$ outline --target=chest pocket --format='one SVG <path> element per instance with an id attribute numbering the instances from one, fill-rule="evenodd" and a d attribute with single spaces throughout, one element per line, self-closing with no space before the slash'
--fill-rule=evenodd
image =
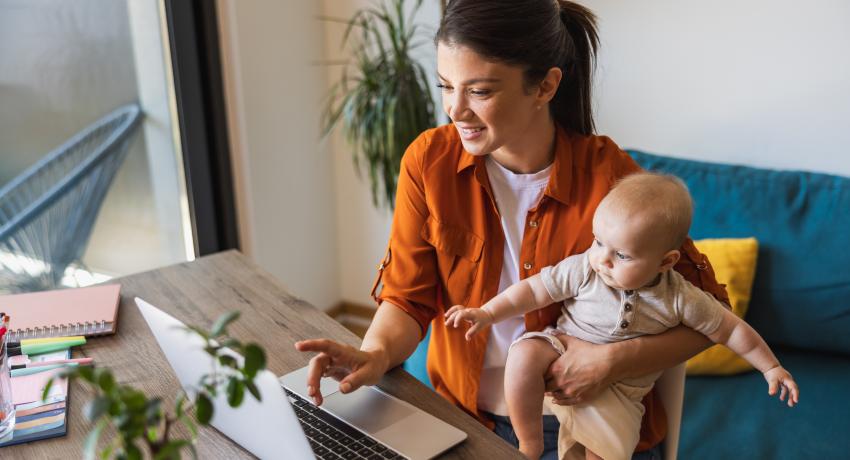
<path id="1" fill-rule="evenodd" d="M 443 289 L 446 308 L 456 304 L 468 304 L 472 291 L 472 287 L 479 270 L 479 266 L 484 244 L 484 240 L 467 230 L 440 222 L 430 215 L 421 230 L 420 236 L 436 249 L 438 264 L 439 275 Z"/>

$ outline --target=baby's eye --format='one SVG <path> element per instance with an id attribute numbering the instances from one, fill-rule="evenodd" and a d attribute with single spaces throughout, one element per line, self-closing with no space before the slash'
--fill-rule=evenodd
<path id="1" fill-rule="evenodd" d="M 619 251 L 615 253 L 616 257 L 621 260 L 629 260 L 630 258 L 629 256 Z"/>
<path id="2" fill-rule="evenodd" d="M 600 247 L 603 245 L 599 242 L 600 241 L 594 238 L 594 240 L 593 241 L 595 246 Z"/>

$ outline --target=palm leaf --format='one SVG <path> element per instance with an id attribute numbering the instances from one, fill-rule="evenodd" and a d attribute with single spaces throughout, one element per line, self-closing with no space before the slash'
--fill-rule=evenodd
<path id="1" fill-rule="evenodd" d="M 409 51 L 427 42 L 419 37 L 420 28 L 413 21 L 423 0 L 416 0 L 409 14 L 405 17 L 405 0 L 381 0 L 373 6 L 357 11 L 347 23 L 343 37 L 344 45 L 352 50 L 351 60 L 343 69 L 340 79 L 332 85 L 325 100 L 321 123 L 324 137 L 339 125 L 345 140 L 352 148 L 352 159 L 359 177 L 363 171 L 367 173 L 374 206 L 393 207 L 401 159 L 407 146 L 423 131 L 436 125 L 435 110 L 425 70 L 410 56 Z"/>

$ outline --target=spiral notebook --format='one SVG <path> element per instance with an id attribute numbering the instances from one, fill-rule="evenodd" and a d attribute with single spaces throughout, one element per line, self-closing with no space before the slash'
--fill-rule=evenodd
<path id="1" fill-rule="evenodd" d="M 56 290 L 0 296 L 0 311 L 10 316 L 9 341 L 16 341 L 21 339 L 80 335 L 91 336 L 110 334 L 116 332 L 118 306 L 120 302 L 120 284 L 108 284 L 88 287 Z"/>

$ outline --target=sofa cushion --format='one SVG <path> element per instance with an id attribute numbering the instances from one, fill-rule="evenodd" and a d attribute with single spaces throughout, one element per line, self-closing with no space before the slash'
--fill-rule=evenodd
<path id="1" fill-rule="evenodd" d="M 759 265 L 754 282 L 751 301 L 746 320 L 771 344 L 850 354 L 850 214 L 850 178 L 813 173 L 771 170 L 677 159 L 629 151 L 642 168 L 671 173 L 683 179 L 687 184 L 695 201 L 695 213 L 691 233 L 693 239 L 755 237 L 759 242 Z"/>
<path id="2" fill-rule="evenodd" d="M 686 383 L 679 450 L 679 457 L 689 460 L 739 458 L 762 459 L 847 458 L 850 451 L 850 399 L 843 396 L 850 380 L 850 356 L 778 349 L 777 355 L 783 365 L 793 374 L 801 389 L 799 404 L 791 408 L 774 397 L 768 396 L 768 387 L 761 373 L 751 372 L 734 376 L 710 376 L 688 377 Z"/>
<path id="3" fill-rule="evenodd" d="M 752 285 L 756 269 L 758 245 L 756 238 L 723 238 L 698 240 L 694 242 L 698 250 L 711 261 L 718 282 L 726 285 L 733 313 L 741 319 L 745 316 L 751 296 Z M 728 375 L 749 371 L 754 368 L 744 359 L 725 346 L 719 344 L 713 346 L 687 361 L 687 375 Z"/>

